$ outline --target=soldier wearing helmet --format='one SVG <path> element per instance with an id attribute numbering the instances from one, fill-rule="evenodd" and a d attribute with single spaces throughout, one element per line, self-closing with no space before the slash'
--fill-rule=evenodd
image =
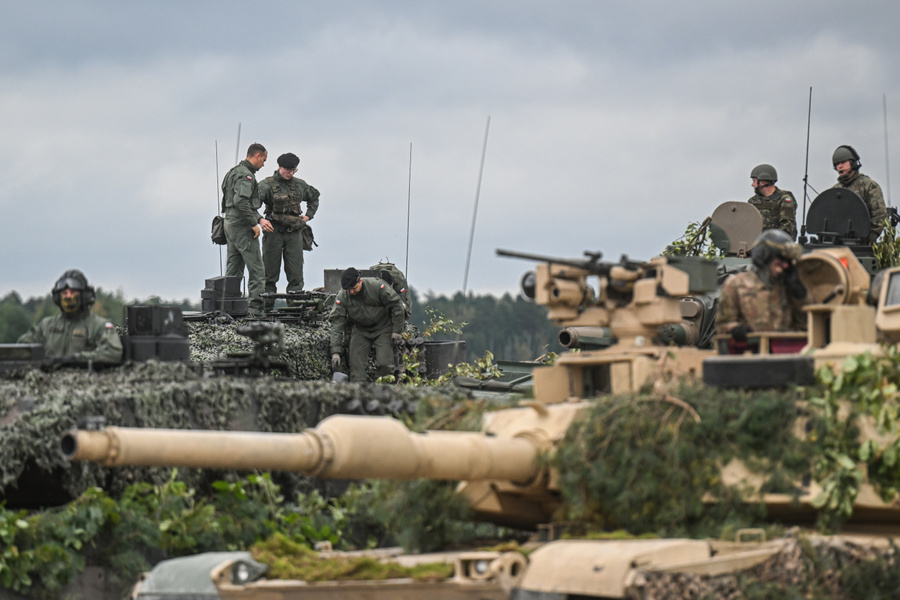
<path id="1" fill-rule="evenodd" d="M 65 272 L 56 282 L 52 289 L 52 299 L 61 310 L 61 314 L 44 318 L 18 339 L 18 343 L 39 343 L 43 345 L 45 356 L 72 362 L 118 363 L 122 361 L 123 347 L 115 327 L 109 320 L 90 312 L 95 300 L 95 292 L 81 271 L 74 269 Z"/>
<path id="2" fill-rule="evenodd" d="M 832 187 L 837 188 L 846 188 L 856 193 L 865 203 L 869 210 L 871 225 L 869 237 L 865 241 L 869 244 L 874 244 L 883 230 L 887 211 L 881 188 L 875 181 L 860 172 L 861 160 L 859 155 L 854 148 L 848 145 L 840 145 L 834 151 L 832 160 L 834 168 L 838 173 L 838 182 Z"/>
<path id="3" fill-rule="evenodd" d="M 802 255 L 802 247 L 793 241 L 787 233 L 776 229 L 770 229 L 763 232 L 756 240 L 750 252 L 752 264 L 749 270 L 729 277 L 722 288 L 716 317 L 718 333 L 730 333 L 736 342 L 746 342 L 748 333 L 755 331 L 802 331 L 806 329 L 806 321 L 801 307 L 807 303 L 807 291 L 800 280 L 794 267 L 795 261 Z"/>
<path id="4" fill-rule="evenodd" d="M 759 210 L 763 220 L 763 230 L 772 229 L 779 229 L 790 235 L 792 240 L 796 239 L 797 232 L 796 221 L 796 202 L 791 192 L 776 187 L 777 173 L 774 167 L 768 164 L 760 164 L 753 168 L 750 175 L 751 179 L 751 185 L 756 194 L 747 201 Z"/>

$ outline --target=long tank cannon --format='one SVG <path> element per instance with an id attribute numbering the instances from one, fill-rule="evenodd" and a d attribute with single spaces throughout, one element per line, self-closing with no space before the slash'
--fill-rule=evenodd
<path id="1" fill-rule="evenodd" d="M 95 430 L 75 430 L 62 435 L 61 452 L 70 461 L 93 461 L 106 466 L 177 466 L 190 468 L 288 470 L 320 478 L 409 480 L 422 478 L 461 481 L 459 493 L 468 500 L 477 518 L 527 528 L 546 521 L 559 502 L 537 458 L 559 440 L 583 404 L 575 403 L 561 406 L 536 406 L 491 413 L 482 432 L 429 431 L 425 433 L 413 433 L 393 418 L 338 415 L 327 418 L 315 428 L 297 434 L 226 431 L 121 428 L 112 427 Z"/>

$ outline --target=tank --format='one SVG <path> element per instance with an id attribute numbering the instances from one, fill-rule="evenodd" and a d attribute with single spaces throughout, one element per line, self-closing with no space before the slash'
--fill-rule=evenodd
<path id="1" fill-rule="evenodd" d="M 900 268 L 887 271 L 877 293 L 869 293 L 868 275 L 851 250 L 825 247 L 806 254 L 797 269 L 814 299 L 801 352 L 777 352 L 775 332 L 759 332 L 761 353 L 753 355 L 719 355 L 717 350 L 659 343 L 666 326 L 685 326 L 684 298 L 711 292 L 716 280 L 707 262 L 658 257 L 646 262 L 627 259 L 603 263 L 600 253 L 587 253 L 584 259 L 562 259 L 505 251 L 500 254 L 541 261 L 534 273 L 522 279 L 527 294 L 548 307 L 548 317 L 570 335 L 614 340 L 610 347 L 573 352 L 534 372 L 534 397 L 514 407 L 486 413 L 481 432 L 412 431 L 391 418 L 336 415 L 299 434 L 110 428 L 72 431 L 63 436 L 60 447 L 67 460 L 96 462 L 111 468 L 124 465 L 287 470 L 318 478 L 407 480 L 425 478 L 459 481 L 457 491 L 467 501 L 476 519 L 540 532 L 526 556 L 518 552 L 484 551 L 445 553 L 438 558 L 453 564 L 453 576 L 423 584 L 404 579 L 361 582 L 267 580 L 260 568 L 241 559 L 225 560 L 209 572 L 221 598 L 507 598 L 520 599 L 611 598 L 650 598 L 661 589 L 702 580 L 706 586 L 717 577 L 785 561 L 784 556 L 800 551 L 797 537 L 768 540 L 758 531 L 740 531 L 734 541 L 683 538 L 618 540 L 560 539 L 552 524 L 560 506 L 563 474 L 548 466 L 568 432 L 584 420 L 591 409 L 626 394 L 681 377 L 715 379 L 710 385 L 725 387 L 740 385 L 732 374 L 743 365 L 768 387 L 796 383 L 778 380 L 787 359 L 790 369 L 829 365 L 838 370 L 849 355 L 886 352 L 877 339 L 896 340 L 900 332 Z M 805 476 L 779 491 L 768 488 L 753 466 L 737 458 L 719 466 L 718 479 L 726 485 L 756 489 L 750 497 L 783 523 L 809 524 L 819 509 L 820 482 Z M 897 535 L 900 518 L 895 496 L 882 497 L 869 481 L 861 481 L 845 528 L 857 534 Z M 804 405 L 795 416 L 794 434 L 802 438 L 816 433 L 813 407 Z M 428 560 L 436 557 L 380 556 L 384 561 Z M 813 543 L 833 548 L 844 542 L 812 536 Z M 878 439 L 874 422 L 860 434 L 867 439 Z M 711 509 L 719 501 L 712 496 L 704 501 Z M 222 453 L 222 446 L 240 451 Z"/>

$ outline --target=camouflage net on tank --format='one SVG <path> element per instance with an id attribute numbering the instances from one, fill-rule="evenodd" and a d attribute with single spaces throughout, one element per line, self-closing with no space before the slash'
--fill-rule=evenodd
<path id="1" fill-rule="evenodd" d="M 805 537 L 792 535 L 781 550 L 759 565 L 747 570 L 714 576 L 672 572 L 644 572 L 638 576 L 636 583 L 642 590 L 642 598 L 646 600 L 659 600 L 671 598 L 685 599 L 736 600 L 746 598 L 768 599 L 843 598 L 881 598 L 896 597 L 900 584 L 900 569 L 897 558 L 897 547 L 892 544 L 888 546 L 885 539 L 871 543 L 857 543 L 837 537 Z"/>
<path id="2" fill-rule="evenodd" d="M 85 417 L 101 416 L 109 426 L 298 432 L 330 415 L 344 411 L 345 406 L 374 402 L 399 404 L 409 413 L 424 399 L 440 397 L 448 401 L 466 396 L 456 389 L 346 384 L 270 377 L 244 378 L 229 376 L 213 377 L 194 365 L 152 362 L 134 363 L 101 372 L 67 369 L 49 373 L 36 370 L 22 370 L 0 376 L 0 495 L 9 505 L 36 506 L 67 502 L 91 486 L 100 486 L 113 496 L 135 480 L 162 484 L 169 479 L 170 469 L 124 467 L 109 469 L 86 463 L 66 463 L 59 450 L 59 437 Z M 213 481 L 237 476 L 231 472 L 179 469 L 179 479 L 204 492 Z M 289 499 L 293 493 L 316 488 L 328 495 L 328 484 L 314 484 L 300 474 L 278 473 L 278 482 Z"/>
<path id="3" fill-rule="evenodd" d="M 284 323 L 284 352 L 275 359 L 287 363 L 291 373 L 291 377 L 303 380 L 331 379 L 329 328 L 328 324 L 323 325 Z M 187 324 L 191 341 L 191 360 L 202 365 L 209 365 L 214 362 L 225 359 L 231 353 L 251 353 L 254 348 L 254 342 L 249 338 L 237 332 L 237 324 L 224 325 L 194 322 Z"/>

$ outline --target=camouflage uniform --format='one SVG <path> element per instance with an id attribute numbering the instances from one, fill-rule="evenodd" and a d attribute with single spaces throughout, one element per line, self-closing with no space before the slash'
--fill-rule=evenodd
<path id="1" fill-rule="evenodd" d="M 882 232 L 887 215 L 887 211 L 881 188 L 875 181 L 865 175 L 855 171 L 853 175 L 845 180 L 841 176 L 833 188 L 846 188 L 856 193 L 865 203 L 869 211 L 871 224 L 870 234 L 865 243 L 873 244 Z"/>
<path id="2" fill-rule="evenodd" d="M 779 229 L 790 235 L 792 239 L 796 240 L 797 233 L 796 220 L 796 201 L 790 191 L 781 190 L 776 187 L 774 193 L 767 197 L 757 193 L 747 201 L 759 210 L 763 220 L 763 231 L 770 229 Z"/>
<path id="3" fill-rule="evenodd" d="M 362 288 L 355 296 L 350 294 L 348 290 L 341 290 L 338 294 L 330 318 L 332 328 L 330 341 L 332 354 L 341 354 L 345 332 L 350 330 L 349 365 L 351 382 L 365 382 L 370 350 L 375 348 L 376 378 L 393 372 L 393 355 L 391 341 L 391 333 L 402 333 L 404 326 L 404 311 L 403 304 L 398 294 L 386 283 L 379 279 L 364 277 Z"/>
<path id="4" fill-rule="evenodd" d="M 718 333 L 728 333 L 738 325 L 745 324 L 754 331 L 806 331 L 806 318 L 801 307 L 807 303 L 807 299 L 799 300 L 794 298 L 787 289 L 782 278 L 768 282 L 768 266 L 761 267 L 753 266 L 747 271 L 731 276 L 725 281 L 720 294 L 716 318 Z"/>
<path id="5" fill-rule="evenodd" d="M 106 319 L 92 313 L 88 310 L 83 310 L 73 315 L 62 314 L 42 319 L 18 339 L 18 343 L 39 343 L 43 345 L 45 356 L 50 358 L 65 357 L 77 361 L 89 361 L 109 363 L 118 363 L 122 361 L 123 347 L 119 336 L 114 325 Z"/>
<path id="6" fill-rule="evenodd" d="M 258 194 L 255 172 L 258 170 L 247 160 L 243 160 L 226 174 L 222 182 L 223 200 L 225 211 L 225 228 L 227 243 L 227 251 L 226 276 L 243 277 L 245 263 L 248 271 L 249 309 L 253 312 L 262 312 L 263 304 L 260 295 L 263 290 L 265 276 L 258 239 L 254 239 L 252 228 L 256 226 L 261 218 L 257 211 L 261 205 Z"/>
<path id="7" fill-rule="evenodd" d="M 265 269 L 265 292 L 275 293 L 280 275 L 283 255 L 285 272 L 287 279 L 286 292 L 302 291 L 304 285 L 303 270 L 303 243 L 301 232 L 307 226 L 301 219 L 301 202 L 306 202 L 306 216 L 312 219 L 318 210 L 319 202 L 319 192 L 303 180 L 295 177 L 285 180 L 276 169 L 274 174 L 260 182 L 258 190 L 260 201 L 266 206 L 265 215 L 272 223 L 274 232 L 265 232 L 263 239 L 263 258 Z M 266 299 L 265 304 L 266 308 L 273 308 L 274 300 Z"/>

